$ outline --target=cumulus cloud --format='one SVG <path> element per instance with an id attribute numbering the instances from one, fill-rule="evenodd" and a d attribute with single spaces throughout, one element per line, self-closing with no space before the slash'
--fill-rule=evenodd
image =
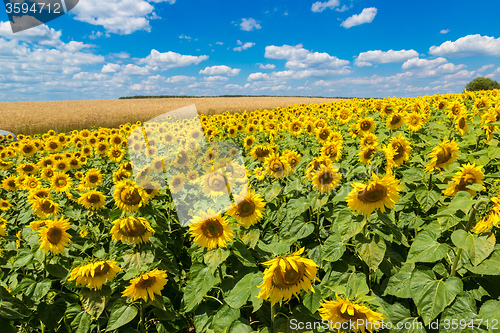
<path id="1" fill-rule="evenodd" d="M 149 21 L 158 17 L 154 12 L 154 7 L 150 2 L 154 3 L 164 2 L 172 4 L 175 3 L 175 0 L 152 0 L 148 1 L 144 0 L 110 0 L 106 1 L 96 0 L 86 0 L 80 2 L 70 13 L 76 17 L 74 19 L 91 24 L 104 27 L 108 32 L 125 35 L 140 30 L 150 31 Z"/>
<path id="2" fill-rule="evenodd" d="M 344 21 L 341 24 L 341 26 L 347 29 L 352 27 L 366 23 L 371 23 L 375 17 L 377 13 L 377 8 L 373 7 L 369 7 L 371 8 L 364 8 L 360 14 L 356 14 L 348 18 Z"/>
<path id="3" fill-rule="evenodd" d="M 251 42 L 242 43 L 239 39 L 236 44 L 240 46 L 238 46 L 232 49 L 235 51 L 241 52 L 242 51 L 252 47 L 256 44 Z"/>
<path id="4" fill-rule="evenodd" d="M 119 71 L 121 67 L 122 66 L 118 64 L 108 63 L 109 64 L 105 64 L 101 70 L 102 73 L 115 73 Z"/>
<path id="5" fill-rule="evenodd" d="M 403 62 L 409 59 L 414 58 L 419 56 L 419 53 L 412 49 L 410 50 L 403 50 L 395 51 L 391 49 L 391 50 L 385 52 L 380 50 L 376 50 L 364 52 L 360 53 L 354 62 L 355 65 L 359 67 L 368 66 L 372 66 L 373 64 L 390 63 Z"/>
<path id="6" fill-rule="evenodd" d="M 314 12 L 321 12 L 328 8 L 331 9 L 338 7 L 340 3 L 339 4 L 339 0 L 328 0 L 330 1 L 322 2 L 316 2 L 312 4 L 311 10 Z"/>
<path id="7" fill-rule="evenodd" d="M 259 63 L 256 65 L 258 65 L 260 69 L 274 69 L 276 66 L 273 64 L 265 64 Z"/>
<path id="8" fill-rule="evenodd" d="M 244 31 L 251 31 L 255 29 L 261 29 L 261 26 L 255 19 L 251 18 L 243 18 L 241 23 L 240 24 L 240 29 Z"/>
<path id="9" fill-rule="evenodd" d="M 447 41 L 438 46 L 430 46 L 429 53 L 436 56 L 455 57 L 482 56 L 500 56 L 500 38 L 497 38 L 486 36 L 477 35 L 469 35 L 462 37 L 455 41 Z"/>
<path id="10" fill-rule="evenodd" d="M 455 73 L 462 69 L 466 67 L 466 66 L 462 64 L 458 65 L 448 62 L 448 60 L 442 57 L 434 59 L 420 59 L 419 57 L 410 59 L 403 63 L 402 68 L 404 71 L 408 71 L 413 72 L 416 76 L 421 77 L 429 77 L 438 75 L 443 74 L 450 74 Z"/>
<path id="11" fill-rule="evenodd" d="M 299 70 L 314 69 L 335 69 L 337 70 L 349 65 L 350 62 L 346 60 L 342 60 L 328 54 L 329 53 L 312 52 L 304 48 L 302 44 L 299 44 L 295 46 L 286 45 L 280 46 L 276 46 L 272 45 L 265 48 L 265 57 L 271 59 L 286 59 L 287 61 L 285 67 L 289 69 Z"/>
<path id="12" fill-rule="evenodd" d="M 242 69 L 234 68 L 234 69 L 228 66 L 224 65 L 221 65 L 217 66 L 208 67 L 204 68 L 206 69 L 200 70 L 199 74 L 210 75 L 218 75 L 235 76 L 239 74 L 241 70 Z"/>
<path id="13" fill-rule="evenodd" d="M 146 64 L 152 66 L 152 67 L 157 66 L 164 70 L 172 68 L 180 67 L 184 67 L 192 65 L 196 65 L 205 60 L 209 58 L 207 55 L 196 56 L 188 55 L 183 55 L 170 51 L 162 53 L 152 48 L 150 55 L 145 58 L 137 60 L 141 64 Z"/>
<path id="14" fill-rule="evenodd" d="M 41 25 L 19 32 L 13 34 L 11 26 L 9 21 L 3 22 L 3 20 L 0 24 L 0 37 L 4 37 L 11 40 L 18 40 L 28 42 L 36 42 L 47 45 L 54 45 L 59 43 L 61 35 L 62 35 L 61 31 L 56 31 L 56 30 L 45 25 Z"/>

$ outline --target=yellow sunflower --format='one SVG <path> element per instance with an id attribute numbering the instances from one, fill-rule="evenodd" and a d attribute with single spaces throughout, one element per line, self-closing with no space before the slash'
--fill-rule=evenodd
<path id="1" fill-rule="evenodd" d="M 443 194 L 447 196 L 454 196 L 460 191 L 465 191 L 469 193 L 473 196 L 476 194 L 476 191 L 467 188 L 468 185 L 478 184 L 482 185 L 484 184 L 482 180 L 484 176 L 483 172 L 481 170 L 482 166 L 476 166 L 474 162 L 474 165 L 469 163 L 464 166 L 460 167 L 458 172 L 456 172 L 450 184 L 450 187 L 443 191 Z"/>
<path id="2" fill-rule="evenodd" d="M 233 232 L 229 226 L 227 218 L 217 214 L 216 214 L 210 207 L 207 212 L 200 211 L 199 216 L 196 216 L 191 219 L 192 224 L 189 225 L 190 235 L 193 239 L 193 241 L 201 247 L 210 250 L 219 247 L 227 247 L 227 243 L 233 241 Z"/>
<path id="3" fill-rule="evenodd" d="M 100 260 L 98 261 L 92 262 L 85 264 L 79 266 L 73 269 L 70 273 L 69 281 L 76 280 L 76 285 L 82 285 L 86 286 L 91 289 L 101 290 L 103 285 L 106 281 L 111 282 L 115 277 L 118 272 L 122 271 L 122 269 L 116 265 L 116 261 L 112 260 Z"/>
<path id="4" fill-rule="evenodd" d="M 111 230 L 112 239 L 116 241 L 120 241 L 124 243 L 133 243 L 137 244 L 149 242 L 149 238 L 156 232 L 154 230 L 146 219 L 142 217 L 129 216 L 124 218 L 118 219 L 113 222 L 113 226 Z"/>
<path id="5" fill-rule="evenodd" d="M 329 321 L 334 328 L 340 327 L 340 331 L 347 331 L 346 329 L 342 330 L 343 327 L 349 327 L 354 332 L 365 332 L 366 329 L 371 332 L 374 327 L 382 328 L 382 322 L 383 320 L 382 313 L 375 312 L 370 307 L 351 300 L 347 297 L 344 299 L 340 297 L 336 294 L 336 301 L 325 301 L 321 302 L 318 311 L 322 319 Z M 349 322 L 348 326 L 341 324 Z"/>
<path id="6" fill-rule="evenodd" d="M 466 132 L 468 132 L 468 125 L 467 114 L 464 112 L 463 112 L 459 114 L 455 121 L 455 128 L 459 133 L 461 136 L 465 135 Z"/>
<path id="7" fill-rule="evenodd" d="M 271 266 L 265 269 L 262 285 L 258 286 L 261 289 L 257 297 L 270 300 L 272 306 L 276 303 L 282 301 L 289 301 L 293 295 L 298 296 L 301 290 L 305 290 L 308 294 L 310 290 L 314 293 L 312 284 L 317 278 L 317 270 L 318 266 L 310 259 L 300 257 L 304 251 L 304 247 L 299 250 L 292 254 L 278 257 L 269 261 L 263 263 L 262 265 Z"/>
<path id="8" fill-rule="evenodd" d="M 57 215 L 61 209 L 59 204 L 53 201 L 52 199 L 48 198 L 39 198 L 33 200 L 32 207 L 35 212 L 36 215 L 42 217 L 47 217 L 53 215 Z"/>
<path id="9" fill-rule="evenodd" d="M 71 240 L 69 239 L 73 236 L 66 232 L 72 226 L 68 219 L 61 218 L 61 219 L 54 218 L 54 220 L 47 220 L 44 227 L 39 231 L 40 249 L 46 252 L 50 252 L 54 255 L 64 252 L 65 247 L 67 247 Z"/>
<path id="10" fill-rule="evenodd" d="M 408 161 L 410 157 L 409 153 L 410 153 L 411 149 L 410 142 L 404 137 L 403 137 L 400 133 L 398 137 L 392 137 L 389 142 L 389 147 L 391 147 L 395 154 L 394 153 L 393 159 L 394 163 L 398 166 L 402 164 L 404 161 Z"/>
<path id="11" fill-rule="evenodd" d="M 454 141 L 449 141 L 448 139 L 444 139 L 438 146 L 433 149 L 429 156 L 430 158 L 430 163 L 426 166 L 426 170 L 431 172 L 436 169 L 439 170 L 446 168 L 459 156 L 458 151 L 459 151 L 458 144 Z"/>
<path id="12" fill-rule="evenodd" d="M 263 166 L 267 174 L 276 178 L 281 178 L 290 174 L 291 170 L 289 163 L 278 155 L 274 154 L 270 154 L 265 160 Z"/>
<path id="13" fill-rule="evenodd" d="M 16 178 L 14 175 L 10 175 L 2 181 L 2 186 L 4 190 L 9 191 L 14 191 L 18 189 L 18 186 L 16 182 Z"/>
<path id="14" fill-rule="evenodd" d="M 91 168 L 93 169 L 88 170 L 83 179 L 83 183 L 86 187 L 91 188 L 95 188 L 103 181 L 103 177 L 99 169 L 95 168 Z"/>
<path id="15" fill-rule="evenodd" d="M 155 300 L 155 294 L 161 296 L 161 291 L 168 282 L 167 275 L 165 271 L 155 268 L 154 270 L 150 271 L 139 276 L 135 278 L 130 281 L 130 285 L 122 292 L 122 296 L 127 296 L 131 297 L 131 300 L 134 301 L 138 299 L 143 299 L 146 303 L 148 300 L 153 301 Z"/>
<path id="16" fill-rule="evenodd" d="M 115 185 L 113 196 L 115 200 L 115 205 L 123 211 L 128 212 L 132 212 L 137 211 L 140 207 L 144 205 L 144 197 L 145 199 L 144 189 L 137 185 L 134 181 L 130 180 L 125 180 L 117 182 Z"/>
<path id="17" fill-rule="evenodd" d="M 374 146 L 369 146 L 359 152 L 359 161 L 360 161 L 365 164 L 369 164 L 371 161 L 374 153 L 378 151 L 378 147 Z"/>
<path id="18" fill-rule="evenodd" d="M 225 175 L 218 171 L 216 171 L 206 175 L 202 177 L 203 190 L 205 194 L 212 198 L 214 198 L 227 193 L 227 181 Z"/>
<path id="19" fill-rule="evenodd" d="M 252 134 L 251 136 L 247 136 L 244 140 L 244 147 L 249 150 L 250 149 L 251 149 L 253 145 L 256 141 L 255 137 Z"/>
<path id="20" fill-rule="evenodd" d="M 405 123 L 405 119 L 403 115 L 403 114 L 397 112 L 388 116 L 386 123 L 387 128 L 391 130 L 392 130 L 396 129 L 400 127 Z"/>
<path id="21" fill-rule="evenodd" d="M 11 208 L 11 204 L 6 200 L 4 199 L 0 199 L 0 210 L 3 211 L 7 211 Z"/>
<path id="22" fill-rule="evenodd" d="M 6 231 L 7 224 L 7 220 L 1 217 L 0 218 L 0 236 L 4 237 L 5 236 L 7 235 L 7 229 Z M 1 251 L 0 254 L 1 256 Z"/>
<path id="23" fill-rule="evenodd" d="M 256 167 L 253 172 L 254 175 L 257 180 L 263 180 L 265 177 L 265 173 L 263 171 L 262 167 Z"/>
<path id="24" fill-rule="evenodd" d="M 105 206 L 106 204 L 106 198 L 102 192 L 95 190 L 90 190 L 82 195 L 78 200 L 78 204 L 79 203 L 84 206 L 88 209 L 97 210 Z"/>
<path id="25" fill-rule="evenodd" d="M 359 120 L 357 124 L 357 129 L 361 135 L 361 133 L 367 133 L 375 131 L 376 125 L 373 118 L 371 117 L 366 117 L 364 118 Z"/>
<path id="26" fill-rule="evenodd" d="M 338 186 L 342 177 L 342 174 L 338 172 L 339 170 L 338 168 L 330 167 L 324 166 L 326 165 L 321 165 L 319 169 L 316 171 L 316 175 L 312 178 L 313 187 L 317 189 L 321 193 L 329 192 L 334 189 Z"/>
<path id="27" fill-rule="evenodd" d="M 247 191 L 245 196 L 236 197 L 235 200 L 238 204 L 233 204 L 232 208 L 228 210 L 228 214 L 236 219 L 241 223 L 243 227 L 247 228 L 255 224 L 261 220 L 263 216 L 264 208 L 266 204 L 258 193 L 257 195 L 254 190 Z"/>
<path id="28" fill-rule="evenodd" d="M 423 117 L 419 113 L 413 112 L 412 112 L 407 115 L 406 126 L 412 131 L 416 131 L 420 130 L 423 126 L 424 125 L 424 121 Z"/>
<path id="29" fill-rule="evenodd" d="M 377 136 L 371 133 L 366 133 L 361 139 L 360 144 L 360 148 L 363 149 L 367 148 L 368 147 L 374 147 L 378 146 L 378 140 Z"/>
<path id="30" fill-rule="evenodd" d="M 65 173 L 61 172 L 55 172 L 51 178 L 51 189 L 55 191 L 56 192 L 65 192 L 69 191 L 69 190 L 73 184 L 73 181 L 70 176 Z"/>
<path id="31" fill-rule="evenodd" d="M 269 146 L 263 145 L 256 145 L 252 148 L 251 153 L 252 157 L 256 160 L 260 162 L 264 161 L 272 152 L 272 150 Z"/>
<path id="32" fill-rule="evenodd" d="M 396 180 L 392 174 L 388 173 L 383 178 L 379 178 L 375 173 L 372 176 L 373 180 L 369 180 L 368 184 L 356 183 L 352 184 L 353 188 L 346 198 L 347 200 L 348 206 L 351 210 L 355 210 L 358 214 L 363 213 L 368 217 L 374 210 L 379 209 L 384 213 L 386 208 L 392 209 L 399 200 L 399 192 L 403 187 L 398 185 L 400 180 Z"/>

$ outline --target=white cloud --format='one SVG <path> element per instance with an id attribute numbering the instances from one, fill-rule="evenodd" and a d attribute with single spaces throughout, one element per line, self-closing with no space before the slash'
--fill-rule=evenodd
<path id="1" fill-rule="evenodd" d="M 121 67 L 119 64 L 107 63 L 109 64 L 105 64 L 101 70 L 102 73 L 115 73 L 119 71 Z"/>
<path id="2" fill-rule="evenodd" d="M 53 45 L 58 43 L 62 34 L 60 30 L 58 31 L 45 25 L 41 25 L 22 31 L 13 34 L 10 22 L 6 21 L 6 22 L 1 21 L 0 24 L 0 37 L 4 37 L 11 40 L 17 40 L 29 42 L 37 42 L 42 43 L 46 45 Z"/>
<path id="3" fill-rule="evenodd" d="M 215 82 L 219 83 L 221 82 L 225 82 L 229 80 L 227 77 L 219 76 L 211 76 L 204 78 L 206 82 Z"/>
<path id="4" fill-rule="evenodd" d="M 194 77 L 182 75 L 176 75 L 178 76 L 173 76 L 166 79 L 165 82 L 170 83 L 189 83 L 194 81 L 197 79 Z"/>
<path id="5" fill-rule="evenodd" d="M 492 78 L 499 78 L 500 76 L 500 67 L 498 67 L 495 71 L 485 76 L 485 77 Z"/>
<path id="6" fill-rule="evenodd" d="M 203 61 L 208 59 L 209 57 L 205 55 L 197 56 L 187 55 L 183 55 L 170 51 L 162 53 L 154 49 L 152 49 L 150 54 L 145 58 L 137 60 L 139 64 L 147 64 L 151 66 L 159 66 L 162 70 L 179 67 L 184 67 L 192 65 L 196 65 Z"/>
<path id="7" fill-rule="evenodd" d="M 235 51 L 241 52 L 242 51 L 252 47 L 256 44 L 255 43 L 249 42 L 244 43 L 244 45 L 239 39 L 237 42 L 237 45 L 241 45 L 234 48 L 232 49 Z"/>
<path id="8" fill-rule="evenodd" d="M 339 0 L 328 0 L 330 1 L 322 2 L 316 2 L 312 4 L 311 10 L 314 12 L 321 12 L 328 8 L 332 9 L 339 6 Z"/>
<path id="9" fill-rule="evenodd" d="M 147 1 L 143 0 L 110 0 L 106 1 L 96 0 L 87 0 L 79 2 L 77 6 L 70 12 L 70 15 L 75 15 L 75 19 L 84 22 L 94 25 L 102 26 L 109 32 L 119 34 L 130 34 L 139 30 L 143 30 L 150 31 L 149 20 L 159 18 L 154 11 L 154 6 Z M 150 2 L 156 3 L 163 2 L 173 4 L 176 0 L 150 0 Z"/>
<path id="10" fill-rule="evenodd" d="M 341 26 L 347 29 L 352 27 L 366 23 L 371 23 L 375 17 L 377 13 L 377 8 L 373 7 L 369 7 L 371 8 L 364 8 L 360 14 L 356 14 L 348 18 L 344 21 L 341 24 Z"/>
<path id="11" fill-rule="evenodd" d="M 216 45 L 223 45 L 223 42 L 216 42 Z"/>
<path id="12" fill-rule="evenodd" d="M 261 26 L 255 19 L 251 18 L 243 18 L 241 23 L 240 24 L 240 29 L 246 31 L 251 31 L 255 29 L 261 29 Z"/>
<path id="13" fill-rule="evenodd" d="M 336 8 L 335 10 L 338 12 L 343 12 L 349 9 L 349 7 L 344 4 L 341 8 Z"/>
<path id="14" fill-rule="evenodd" d="M 455 73 L 462 69 L 466 67 L 466 66 L 462 64 L 458 65 L 451 63 L 446 59 L 441 57 L 434 59 L 430 60 L 426 59 L 420 59 L 419 57 L 410 59 L 403 63 L 402 70 L 412 72 L 415 76 L 420 77 L 429 77 L 446 74 L 450 74 Z"/>
<path id="15" fill-rule="evenodd" d="M 260 69 L 274 69 L 276 66 L 273 64 L 265 64 L 259 63 L 256 65 L 258 65 Z"/>
<path id="16" fill-rule="evenodd" d="M 440 34 L 446 34 L 451 30 L 447 29 L 442 29 L 440 32 Z"/>
<path id="17" fill-rule="evenodd" d="M 492 64 L 488 64 L 490 65 L 485 65 L 481 67 L 481 68 L 476 71 L 480 73 L 481 73 L 485 71 L 490 68 L 494 67 L 494 65 Z"/>
<path id="18" fill-rule="evenodd" d="M 185 34 L 181 34 L 179 37 L 179 39 L 183 39 L 190 40 L 192 39 L 192 37 L 184 35 Z"/>
<path id="19" fill-rule="evenodd" d="M 447 41 L 438 46 L 431 46 L 428 52 L 433 55 L 451 57 L 485 56 L 500 56 L 500 38 L 497 38 L 486 36 L 477 35 L 468 35 L 453 42 Z"/>
<path id="20" fill-rule="evenodd" d="M 347 66 L 350 62 L 346 60 L 342 60 L 328 54 L 329 53 L 312 52 L 306 49 L 304 49 L 302 43 L 295 46 L 286 45 L 280 46 L 267 46 L 265 49 L 265 57 L 271 59 L 286 59 L 287 61 L 285 67 L 289 69 L 301 70 L 312 69 L 330 69 L 337 70 Z"/>
<path id="21" fill-rule="evenodd" d="M 239 74 L 241 70 L 242 69 L 234 68 L 234 69 L 225 65 L 220 65 L 218 66 L 206 67 L 205 69 L 201 70 L 200 70 L 199 74 L 210 75 L 220 75 L 235 76 Z"/>
<path id="22" fill-rule="evenodd" d="M 412 49 L 410 50 L 404 50 L 394 51 L 392 49 L 386 52 L 380 50 L 376 50 L 364 52 L 360 53 L 354 62 L 355 65 L 359 67 L 367 66 L 371 66 L 374 64 L 389 63 L 402 62 L 412 58 L 418 57 L 419 53 Z"/>

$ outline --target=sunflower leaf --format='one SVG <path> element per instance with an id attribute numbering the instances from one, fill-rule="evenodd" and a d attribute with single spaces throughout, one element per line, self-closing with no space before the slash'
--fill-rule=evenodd
<path id="1" fill-rule="evenodd" d="M 459 229 L 460 230 L 455 230 L 451 236 L 451 239 L 455 246 L 464 250 L 468 253 L 470 259 L 474 266 L 477 266 L 493 252 L 496 242 L 495 234 L 491 233 L 484 233 L 480 235 L 475 234 L 471 234 L 463 230 Z"/>
<path id="2" fill-rule="evenodd" d="M 118 299 L 113 306 L 111 310 L 106 331 L 114 330 L 125 325 L 131 321 L 137 316 L 138 310 L 135 305 L 128 305 L 123 299 Z"/>
<path id="3" fill-rule="evenodd" d="M 220 283 L 220 278 L 219 274 L 211 274 L 208 267 L 200 263 L 196 263 L 191 266 L 189 274 L 189 278 L 187 282 L 186 286 L 184 290 L 184 295 L 182 301 L 182 308 L 184 312 L 190 312 L 195 309 L 205 296 L 207 292 L 213 288 L 216 285 Z"/>
<path id="4" fill-rule="evenodd" d="M 440 243 L 435 240 L 441 235 L 438 231 L 430 229 L 428 230 L 424 230 L 419 232 L 413 242 L 408 253 L 407 262 L 435 262 L 441 259 L 445 256 L 448 251 L 448 245 Z"/>

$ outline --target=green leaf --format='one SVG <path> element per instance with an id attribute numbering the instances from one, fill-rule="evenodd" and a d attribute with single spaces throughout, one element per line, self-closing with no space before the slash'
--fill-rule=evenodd
<path id="1" fill-rule="evenodd" d="M 304 238 L 308 236 L 314 232 L 315 227 L 313 222 L 304 222 L 298 219 L 286 225 L 290 228 L 286 229 L 283 229 L 283 240 L 284 240 L 290 243 L 293 243 L 300 239 Z"/>
<path id="2" fill-rule="evenodd" d="M 216 332 L 221 332 L 229 326 L 240 317 L 240 309 L 233 309 L 227 305 L 223 305 L 217 312 L 213 318 L 212 324 L 211 328 Z"/>
<path id="3" fill-rule="evenodd" d="M 439 243 L 435 240 L 439 238 L 440 234 L 438 231 L 432 230 L 423 230 L 418 233 L 411 246 L 407 258 L 407 262 L 435 262 L 443 258 L 447 254 L 448 250 L 448 245 Z"/>
<path id="4" fill-rule="evenodd" d="M 321 248 L 321 258 L 327 261 L 334 262 L 340 259 L 345 251 L 346 247 L 343 243 L 338 233 L 333 233 L 328 237 L 324 243 Z"/>
<path id="5" fill-rule="evenodd" d="M 492 233 L 484 233 L 480 235 L 475 234 L 471 234 L 463 230 L 459 229 L 460 230 L 455 230 L 451 236 L 451 239 L 455 246 L 462 249 L 466 251 L 474 266 L 477 266 L 493 252 L 496 242 L 495 235 Z"/>
<path id="6" fill-rule="evenodd" d="M 389 278 L 389 281 L 385 290 L 384 295 L 390 294 L 400 298 L 411 298 L 410 289 L 410 284 L 412 273 L 415 268 L 415 263 L 410 263 L 404 265 L 397 273 Z"/>
<path id="7" fill-rule="evenodd" d="M 400 333 L 402 332 L 407 333 L 426 333 L 423 323 L 416 317 L 412 317 L 408 306 L 400 303 L 394 303 L 387 311 L 390 316 L 390 320 L 393 324 L 393 328 L 389 332 Z M 396 326 L 399 322 L 402 328 L 403 329 L 397 329 Z"/>
<path id="8" fill-rule="evenodd" d="M 359 296 L 360 295 L 364 295 L 368 294 L 370 290 L 367 284 L 365 274 L 364 274 L 360 272 L 354 272 L 356 273 L 351 273 L 347 282 L 347 293 L 350 299 L 351 298 L 355 298 Z"/>
<path id="9" fill-rule="evenodd" d="M 275 198 L 278 196 L 282 189 L 280 184 L 277 182 L 275 182 L 269 189 L 265 194 L 265 200 L 266 202 L 270 202 Z"/>
<path id="10" fill-rule="evenodd" d="M 262 283 L 263 276 L 261 272 L 258 273 L 246 274 L 243 278 L 238 281 L 228 295 L 224 300 L 232 308 L 237 309 L 242 307 L 248 300 L 254 289 L 260 290 L 256 287 Z"/>
<path id="11" fill-rule="evenodd" d="M 310 203 L 306 197 L 303 197 L 295 199 L 290 199 L 287 204 L 287 214 L 288 218 L 293 219 L 299 216 L 304 212 L 310 207 Z"/>
<path id="12" fill-rule="evenodd" d="M 216 247 L 218 248 L 208 251 L 204 256 L 204 263 L 209 267 L 212 274 L 215 272 L 220 265 L 222 263 L 227 259 L 230 254 L 230 251 L 224 248 L 222 248 Z"/>
<path id="13" fill-rule="evenodd" d="M 12 320 L 21 319 L 25 317 L 29 317 L 31 315 L 31 311 L 24 305 L 22 301 L 10 295 L 8 291 L 4 287 L 0 286 L 0 318 L 8 320 Z"/>
<path id="14" fill-rule="evenodd" d="M 82 305 L 82 309 L 90 315 L 95 318 L 99 318 L 103 311 L 111 293 L 110 289 L 103 288 L 102 290 L 91 290 L 86 288 L 81 290 L 80 294 L 80 298 Z"/>
<path id="15" fill-rule="evenodd" d="M 481 307 L 479 311 L 479 318 L 483 319 L 483 325 L 485 320 L 488 320 L 489 324 L 488 332 L 497 332 L 500 324 L 499 320 L 500 316 L 500 301 L 496 300 L 487 300 Z M 494 323 L 496 324 L 494 328 Z"/>
<path id="16" fill-rule="evenodd" d="M 50 291 L 51 285 L 51 280 L 47 278 L 46 278 L 40 282 L 36 283 L 33 294 L 33 298 L 35 301 L 39 301 Z"/>
<path id="17" fill-rule="evenodd" d="M 13 268 L 18 268 L 26 266 L 33 258 L 33 254 L 29 252 L 20 252 L 14 263 L 12 265 Z"/>
<path id="18" fill-rule="evenodd" d="M 1 319 L 0 320 L 0 327 L 2 327 L 2 333 L 16 333 L 18 332 L 17 328 L 16 331 L 12 326 L 9 321 Z"/>
<path id="19" fill-rule="evenodd" d="M 88 313 L 84 312 L 79 312 L 69 326 L 77 333 L 87 333 L 90 331 L 91 321 L 91 317 Z"/>
<path id="20" fill-rule="evenodd" d="M 257 265 L 255 259 L 252 255 L 248 249 L 241 241 L 241 240 L 238 239 L 233 242 L 232 249 L 232 254 L 234 254 L 238 259 L 241 262 L 246 266 L 252 267 L 256 267 Z"/>
<path id="21" fill-rule="evenodd" d="M 54 331 L 57 326 L 59 322 L 63 317 L 66 310 L 66 301 L 62 298 L 58 298 L 54 303 L 50 304 L 43 302 L 38 305 L 37 310 L 37 315 L 39 319 L 43 322 L 49 332 Z"/>
<path id="22" fill-rule="evenodd" d="M 58 278 L 65 278 L 67 275 L 68 277 L 68 269 L 60 264 L 47 264 L 46 267 L 46 271 L 51 275 Z"/>
<path id="23" fill-rule="evenodd" d="M 228 327 L 227 333 L 252 333 L 253 331 L 247 320 L 240 318 L 239 319 L 234 321 L 229 328 Z"/>
<path id="24" fill-rule="evenodd" d="M 500 246 L 498 246 L 492 254 L 490 258 L 485 260 L 475 267 L 470 265 L 465 265 L 465 268 L 472 272 L 472 273 L 486 275 L 500 275 Z"/>
<path id="25" fill-rule="evenodd" d="M 470 293 L 463 292 L 458 294 L 456 298 L 452 304 L 444 310 L 442 316 L 441 314 L 440 321 L 443 323 L 445 320 L 449 320 L 449 322 L 453 322 L 453 320 L 460 323 L 461 320 L 465 320 L 468 324 L 473 320 L 476 328 L 478 322 L 475 320 L 479 318 L 477 314 L 476 304 L 475 300 Z M 457 332 L 470 331 L 470 329 L 460 327 L 457 329 L 453 329 L 450 324 L 450 329 L 446 329 L 441 323 L 440 332 Z"/>
<path id="26" fill-rule="evenodd" d="M 368 266 L 372 271 L 376 271 L 378 267 L 384 258 L 385 253 L 386 249 L 386 244 L 383 238 L 378 235 L 374 235 L 371 240 L 367 239 L 363 237 L 356 237 L 357 241 L 356 247 L 359 254 L 361 258 Z"/>
<path id="27" fill-rule="evenodd" d="M 138 312 L 138 308 L 134 305 L 128 305 L 123 299 L 118 299 L 114 304 L 111 310 L 110 315 L 107 326 L 106 331 L 114 330 L 125 325 L 131 321 L 135 318 Z"/>
<path id="28" fill-rule="evenodd" d="M 462 291 L 463 287 L 462 281 L 457 277 L 451 277 L 446 280 L 441 279 L 436 281 L 434 273 L 430 270 L 415 270 L 412 275 L 410 283 L 410 290 L 411 296 L 417 307 L 418 312 L 427 326 L 431 320 L 433 320 L 455 299 L 456 295 Z"/>
<path id="29" fill-rule="evenodd" d="M 364 226 L 366 223 L 366 219 L 361 219 L 361 222 L 354 217 L 352 212 L 348 207 L 339 211 L 337 215 L 336 221 L 338 230 L 340 237 L 343 242 L 347 242 L 350 238 L 356 235 L 362 231 Z"/>
<path id="30" fill-rule="evenodd" d="M 314 285 L 313 288 L 314 288 L 314 292 L 310 291 L 312 290 L 307 290 L 307 293 L 304 295 L 302 303 L 311 313 L 315 313 L 319 308 L 320 307 L 321 295 L 321 291 L 318 286 Z"/>
<path id="31" fill-rule="evenodd" d="M 182 300 L 183 306 L 183 311 L 188 312 L 192 311 L 201 301 L 205 296 L 207 292 L 220 282 L 220 278 L 218 274 L 214 274 L 210 273 L 209 268 L 201 263 L 196 263 L 191 266 L 189 274 L 189 279 L 184 290 L 184 295 Z"/>
<path id="32" fill-rule="evenodd" d="M 430 210 L 438 201 L 439 199 L 439 194 L 434 191 L 433 190 L 429 191 L 426 186 L 419 186 L 415 191 L 415 196 L 417 200 L 420 204 L 423 210 L 426 211 Z"/>

